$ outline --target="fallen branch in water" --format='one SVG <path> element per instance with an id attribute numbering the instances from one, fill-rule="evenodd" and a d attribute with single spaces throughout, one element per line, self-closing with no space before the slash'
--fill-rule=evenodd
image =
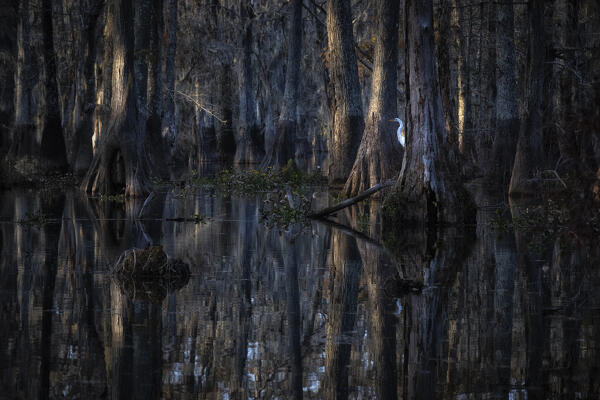
<path id="1" fill-rule="evenodd" d="M 152 200 L 155 196 L 155 192 L 153 190 L 148 196 L 144 202 L 139 212 L 138 217 L 139 219 L 143 218 L 144 214 L 144 212 L 147 206 Z"/>
<path id="2" fill-rule="evenodd" d="M 364 242 L 374 246 L 381 251 L 387 252 L 384 246 L 379 242 L 373 239 L 367 235 L 348 226 L 325 218 L 320 218 L 316 221 L 319 223 L 322 223 L 338 230 L 345 234 L 354 238 L 358 241 L 364 241 Z"/>
<path id="3" fill-rule="evenodd" d="M 323 217 L 350 206 L 359 202 L 370 196 L 375 193 L 387 187 L 393 186 L 396 181 L 394 180 L 389 180 L 382 183 L 379 183 L 354 197 L 350 198 L 339 203 L 333 206 L 322 209 L 313 213 L 308 214 L 308 218 L 318 218 Z"/>

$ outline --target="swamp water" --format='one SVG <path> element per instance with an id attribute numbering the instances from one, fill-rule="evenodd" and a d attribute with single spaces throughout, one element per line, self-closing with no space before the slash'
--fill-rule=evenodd
<path id="1" fill-rule="evenodd" d="M 216 193 L 211 188 L 161 193 L 147 206 L 143 219 L 137 219 L 142 204 L 100 202 L 75 191 L 64 194 L 23 190 L 1 193 L 0 398 L 221 399 L 271 398 L 530 399 L 600 399 L 600 269 L 597 246 L 588 244 L 573 232 L 539 241 L 531 235 L 498 228 L 495 202 L 480 201 L 476 226 L 468 236 L 449 230 L 433 238 L 412 231 L 383 241 L 378 233 L 379 216 L 365 204 L 339 212 L 334 223 L 313 222 L 283 230 L 261 223 L 261 199 Z M 145 296 L 145 286 L 127 290 L 109 274 L 111 266 L 125 250 L 152 245 L 161 245 L 168 257 L 186 262 L 192 274 L 181 289 L 168 288 L 157 296 Z M 324 206 L 328 196 L 324 192 L 312 201 Z"/>

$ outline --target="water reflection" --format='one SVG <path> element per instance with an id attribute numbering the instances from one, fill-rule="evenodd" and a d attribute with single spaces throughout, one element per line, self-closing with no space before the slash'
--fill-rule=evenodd
<path id="1" fill-rule="evenodd" d="M 1 254 L 1 387 L 6 398 L 230 398 L 368 398 L 391 399 L 434 398 L 600 398 L 600 277 L 598 244 L 576 232 L 540 241 L 528 234 L 490 228 L 498 200 L 482 195 L 474 234 L 448 230 L 428 236 L 420 231 L 405 231 L 387 248 L 382 245 L 377 207 L 367 204 L 339 212 L 331 221 L 280 229 L 268 228 L 259 222 L 260 199 L 181 189 L 156 195 L 139 220 L 141 204 L 101 203 L 75 192 L 64 195 L 26 191 L 2 192 L 0 232 Z M 107 271 L 124 249 L 161 245 L 170 259 L 182 259 L 193 273 L 186 287 L 170 291 L 158 305 L 123 292 Z M 509 204 L 505 218 L 518 218 L 525 204 Z"/>

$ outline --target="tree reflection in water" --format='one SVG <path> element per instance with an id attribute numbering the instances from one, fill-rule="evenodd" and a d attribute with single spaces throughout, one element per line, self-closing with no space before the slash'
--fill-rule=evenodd
<path id="1" fill-rule="evenodd" d="M 3 279 L 0 293 L 2 308 L 1 385 L 7 398 L 278 398 L 369 398 L 392 399 L 433 398 L 598 398 L 600 394 L 600 298 L 599 250 L 596 242 L 577 231 L 538 240 L 529 233 L 492 229 L 496 200 L 481 193 L 474 236 L 450 229 L 429 234 L 418 230 L 403 230 L 388 249 L 382 245 L 377 204 L 365 204 L 339 212 L 331 222 L 313 221 L 308 227 L 268 228 L 259 221 L 260 199 L 217 194 L 207 189 L 185 194 L 176 192 L 159 194 L 148 207 L 143 220 L 136 219 L 141 205 L 100 202 L 73 192 L 62 196 L 31 191 L 2 192 L 0 234 L 2 241 L 0 266 Z M 161 244 L 170 258 L 180 259 L 189 265 L 193 274 L 185 288 L 170 292 L 157 304 L 124 294 L 108 274 L 109 267 L 125 249 Z M 524 205 L 511 202 L 505 218 L 519 218 Z M 178 222 L 169 220 L 204 215 L 204 222 Z"/>

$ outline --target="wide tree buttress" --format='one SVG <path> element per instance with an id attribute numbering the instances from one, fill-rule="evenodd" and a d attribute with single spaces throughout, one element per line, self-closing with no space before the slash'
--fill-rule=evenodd
<path id="1" fill-rule="evenodd" d="M 328 0 L 327 5 L 327 21 L 328 55 L 329 68 L 334 95 L 334 99 L 332 107 L 332 132 L 329 145 L 330 149 L 330 158 L 328 175 L 330 184 L 341 184 L 345 182 L 352 168 L 362 136 L 364 127 L 360 84 L 358 76 L 357 61 L 354 46 L 351 7 L 351 2 L 347 0 Z"/>
<path id="2" fill-rule="evenodd" d="M 344 191 L 348 196 L 353 196 L 385 180 L 396 177 L 401 165 L 403 150 L 396 137 L 396 122 L 389 121 L 397 116 L 396 100 L 398 23 L 399 17 L 399 0 L 376 0 L 377 14 L 376 37 L 374 60 L 374 68 L 372 78 L 372 90 L 369 108 L 366 120 L 366 126 L 351 173 L 346 182 Z"/>
<path id="3" fill-rule="evenodd" d="M 386 224 L 392 224 L 403 221 L 432 224 L 443 222 L 452 224 L 463 222 L 469 211 L 470 198 L 462 186 L 458 167 L 449 161 L 450 146 L 446 129 L 435 60 L 432 0 L 406 0 L 406 6 L 407 70 L 408 96 L 407 103 L 407 140 L 401 173 L 393 193 L 386 200 L 384 207 Z"/>
<path id="4" fill-rule="evenodd" d="M 91 194 L 110 195 L 124 193 L 126 197 L 139 197 L 147 195 L 150 189 L 150 184 L 147 173 L 148 164 L 145 146 L 146 138 L 142 124 L 146 122 L 141 117 L 136 97 L 134 70 L 135 54 L 134 30 L 140 29 L 134 22 L 133 0 L 113 0 L 112 15 L 108 16 L 114 23 L 113 37 L 112 94 L 111 109 L 104 124 L 106 130 L 101 136 L 100 146 L 82 183 L 82 188 Z"/>

